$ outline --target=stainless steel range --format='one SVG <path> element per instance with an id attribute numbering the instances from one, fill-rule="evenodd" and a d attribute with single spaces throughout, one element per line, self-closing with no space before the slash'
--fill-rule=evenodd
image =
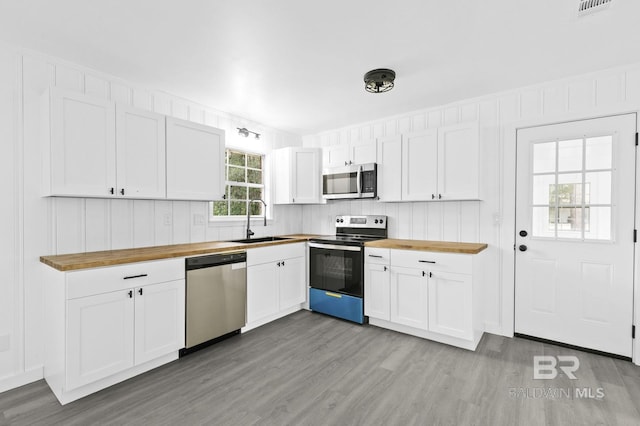
<path id="1" fill-rule="evenodd" d="M 356 322 L 361 324 L 366 322 L 363 309 L 364 291 L 364 246 L 366 242 L 381 239 L 387 238 L 387 216 L 344 216 L 337 216 L 335 221 L 336 235 L 311 239 L 309 245 L 310 266 L 309 271 L 310 295 L 310 310 Z"/>

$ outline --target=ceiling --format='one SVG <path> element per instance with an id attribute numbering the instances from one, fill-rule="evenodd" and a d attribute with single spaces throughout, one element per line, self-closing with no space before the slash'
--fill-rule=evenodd
<path id="1" fill-rule="evenodd" d="M 640 61 L 639 1 L 614 0 L 607 10 L 577 19 L 578 0 L 403 0 L 396 2 L 373 0 L 326 0 L 314 2 L 295 0 L 111 0 L 107 1 L 67 0 L 9 0 L 0 2 L 0 40 L 60 57 L 153 88 L 157 88 L 264 124 L 303 135 L 535 83 Z M 375 95 L 364 91 L 363 73 L 379 66 L 397 71 L 396 87 L 390 92 Z"/>

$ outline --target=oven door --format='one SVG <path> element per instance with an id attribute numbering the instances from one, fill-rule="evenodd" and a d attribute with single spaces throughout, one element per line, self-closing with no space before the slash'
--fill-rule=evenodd
<path id="1" fill-rule="evenodd" d="M 363 297 L 363 274 L 364 270 L 363 253 L 362 247 L 356 246 L 348 246 L 317 243 L 309 243 L 309 284 L 312 288 L 359 297 Z"/>

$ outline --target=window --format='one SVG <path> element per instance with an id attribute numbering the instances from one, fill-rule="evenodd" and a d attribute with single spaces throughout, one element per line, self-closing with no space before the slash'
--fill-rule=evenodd
<path id="1" fill-rule="evenodd" d="M 254 154 L 231 149 L 227 149 L 225 155 L 225 177 L 226 181 L 225 200 L 211 202 L 211 218 L 232 217 L 246 216 L 248 207 L 252 216 L 262 216 L 266 214 L 263 204 L 259 201 L 250 202 L 250 200 L 264 199 L 264 155 Z"/>
<path id="2" fill-rule="evenodd" d="M 537 143 L 533 145 L 533 201 L 532 206 L 533 236 L 560 239 L 598 240 L 610 241 L 612 234 L 612 213 L 613 139 L 611 135 Z"/>

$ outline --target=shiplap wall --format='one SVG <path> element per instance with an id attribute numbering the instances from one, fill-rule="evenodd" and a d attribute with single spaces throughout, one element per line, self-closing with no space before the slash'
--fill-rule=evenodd
<path id="1" fill-rule="evenodd" d="M 480 127 L 480 175 L 481 201 L 384 203 L 368 200 L 346 201 L 332 201 L 322 206 L 304 206 L 303 211 L 304 232 L 332 233 L 334 219 L 337 214 L 385 214 L 389 216 L 388 227 L 389 237 L 396 238 L 480 242 L 489 243 L 487 261 L 481 272 L 485 304 L 486 329 L 497 334 L 508 334 L 512 331 L 513 313 L 512 294 L 507 286 L 513 286 L 512 270 L 503 264 L 512 262 L 513 250 L 513 223 L 514 207 L 505 191 L 513 191 L 515 150 L 505 148 L 505 144 L 516 144 L 511 133 L 520 125 L 541 125 L 567 120 L 640 110 L 640 64 L 583 75 L 454 103 L 436 108 L 422 110 L 350 126 L 303 137 L 303 146 L 322 147 L 397 135 L 432 128 L 478 120 Z"/>
<path id="2" fill-rule="evenodd" d="M 241 238 L 245 236 L 245 221 L 198 223 L 196 216 L 208 217 L 208 202 L 69 198 L 41 198 L 42 125 L 41 96 L 48 87 L 54 86 L 124 103 L 143 109 L 224 129 L 227 136 L 227 145 L 267 154 L 273 149 L 301 144 L 300 136 L 287 133 L 157 91 L 57 59 L 3 45 L 0 45 L 0 172 L 4 184 L 13 190 L 0 209 L 0 231 L 3 237 L 0 246 L 0 260 L 5 277 L 0 286 L 0 391 L 42 377 L 43 347 L 42 325 L 44 306 L 39 255 L 57 254 Z M 251 225 L 257 236 L 279 234 L 298 233 L 302 231 L 299 206 L 273 206 L 273 218 L 265 228 L 257 218 Z M 262 134 L 259 141 L 237 137 L 236 127 L 246 127 Z"/>

